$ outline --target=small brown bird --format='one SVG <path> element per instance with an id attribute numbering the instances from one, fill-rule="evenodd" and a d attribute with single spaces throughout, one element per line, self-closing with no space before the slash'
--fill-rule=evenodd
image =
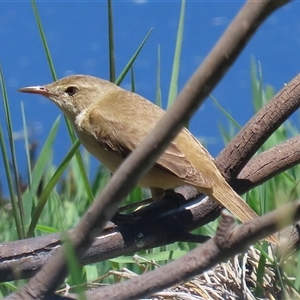
<path id="1" fill-rule="evenodd" d="M 125 90 L 106 80 L 84 75 L 73 75 L 43 86 L 35 86 L 20 88 L 20 92 L 39 94 L 45 96 L 55 103 L 72 123 L 77 134 L 84 147 L 107 167 L 111 172 L 115 172 L 119 166 L 129 153 L 133 151 L 142 140 L 153 128 L 164 113 L 162 109 L 137 94 Z M 218 170 L 213 159 L 207 151 L 193 135 L 186 129 L 182 129 L 153 167 L 139 182 L 139 186 L 150 188 L 154 198 L 159 199 L 163 197 L 164 191 L 185 184 L 191 185 L 220 204 L 225 207 L 241 221 L 246 222 L 258 216 L 227 183 Z M 277 243 L 275 238 L 269 237 L 270 242 Z"/>

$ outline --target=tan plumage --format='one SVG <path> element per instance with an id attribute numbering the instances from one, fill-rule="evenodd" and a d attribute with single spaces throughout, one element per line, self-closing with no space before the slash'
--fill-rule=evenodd
<path id="1" fill-rule="evenodd" d="M 151 130 L 162 116 L 165 111 L 137 94 L 124 90 L 112 83 L 98 78 L 82 75 L 74 75 L 44 86 L 28 87 L 20 89 L 21 92 L 35 93 L 44 95 L 57 104 L 72 123 L 78 136 L 85 148 L 105 165 L 110 171 L 114 172 L 126 157 L 143 139 Z M 192 135 L 187 129 L 183 129 L 180 133 L 172 142 L 147 175 L 140 180 L 139 185 L 150 188 L 154 197 L 161 197 L 164 190 L 171 189 L 184 184 L 190 184 L 225 207 L 241 221 L 245 222 L 257 217 L 256 213 L 242 200 L 226 182 L 215 165 L 214 160 L 203 146 Z M 270 242 L 278 243 L 275 237 L 269 237 Z"/>

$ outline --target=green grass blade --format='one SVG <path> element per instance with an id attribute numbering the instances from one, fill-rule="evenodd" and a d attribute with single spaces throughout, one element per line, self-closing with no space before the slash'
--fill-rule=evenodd
<path id="1" fill-rule="evenodd" d="M 23 127 L 24 134 L 25 148 L 27 164 L 27 168 L 28 186 L 30 189 L 32 181 L 31 174 L 32 172 L 31 167 L 31 163 L 29 146 L 28 137 L 26 120 L 24 108 L 23 102 L 21 102 L 21 108 Z"/>
<path id="2" fill-rule="evenodd" d="M 142 49 L 145 43 L 149 37 L 153 29 L 151 28 L 136 51 L 131 58 L 119 76 L 116 80 L 115 82 L 118 86 L 120 84 L 130 69 L 138 55 Z"/>
<path id="3" fill-rule="evenodd" d="M 236 128 L 240 130 L 242 128 L 234 119 L 222 106 L 216 99 L 212 94 L 210 94 L 210 98 L 212 99 L 214 103 L 225 116 Z"/>
<path id="4" fill-rule="evenodd" d="M 251 63 L 251 82 L 253 98 L 253 104 L 255 112 L 256 112 L 268 102 L 272 97 L 275 93 L 274 89 L 269 86 L 265 87 L 263 85 L 263 74 L 261 66 L 259 62 L 256 64 L 252 58 Z M 291 136 L 286 135 L 290 128 L 286 125 L 287 121 L 282 125 L 276 130 L 276 134 L 272 134 L 264 144 L 258 152 L 261 152 L 274 146 L 285 140 Z"/>
<path id="5" fill-rule="evenodd" d="M 257 281 L 258 283 L 255 289 L 255 295 L 259 297 L 262 297 L 264 293 L 262 289 L 262 288 L 264 285 L 263 281 L 264 279 L 263 277 L 265 272 L 266 262 L 266 257 L 263 255 L 261 255 L 258 263 L 257 274 Z M 263 248 L 266 253 L 268 245 L 265 241 L 263 244 Z"/>
<path id="6" fill-rule="evenodd" d="M 185 10 L 186 1 L 182 0 L 181 5 L 181 9 L 179 23 L 176 44 L 174 57 L 173 64 L 171 79 L 169 92 L 168 101 L 168 107 L 173 104 L 178 92 L 178 81 L 180 66 L 180 62 L 182 46 L 184 28 Z"/>
<path id="7" fill-rule="evenodd" d="M 104 188 L 104 187 L 109 181 L 111 177 L 110 172 L 102 165 L 100 166 L 99 166 L 98 170 L 96 173 L 95 178 L 94 178 L 92 187 L 94 194 L 95 194 Z"/>
<path id="8" fill-rule="evenodd" d="M 54 143 L 57 133 L 60 121 L 60 117 L 58 117 L 54 123 L 40 153 L 40 154 L 37 160 L 31 176 L 32 178 L 32 183 L 30 187 L 28 187 L 23 196 L 23 198 L 25 205 L 26 219 L 26 224 L 28 224 L 31 218 L 31 212 L 35 209 L 35 205 L 34 200 L 37 194 L 37 192 L 45 174 L 47 166 L 49 166 L 49 157 L 51 157 L 53 143 Z"/>
<path id="9" fill-rule="evenodd" d="M 44 225 L 38 225 L 37 224 L 36 229 L 46 234 L 52 234 L 57 233 L 60 231 L 56 228 Z"/>
<path id="10" fill-rule="evenodd" d="M 155 103 L 160 107 L 162 107 L 161 86 L 161 59 L 160 46 L 158 46 L 157 69 L 156 89 L 156 91 Z"/>
<path id="11" fill-rule="evenodd" d="M 114 38 L 113 21 L 113 17 L 112 4 L 111 0 L 109 0 L 107 1 L 108 5 L 108 23 L 109 51 L 109 64 L 110 76 L 110 80 L 111 82 L 115 82 L 116 78 L 115 63 Z"/>
<path id="12" fill-rule="evenodd" d="M 218 126 L 218 127 L 220 131 L 220 133 L 224 143 L 224 145 L 227 145 L 231 140 L 234 135 L 233 128 L 233 126 L 231 125 L 228 126 L 230 127 L 225 129 L 223 125 L 219 123 Z"/>
<path id="13" fill-rule="evenodd" d="M 134 70 L 132 66 L 130 70 L 131 76 L 131 91 L 134 92 L 136 91 L 135 85 Z"/>
<path id="14" fill-rule="evenodd" d="M 299 291 L 300 289 L 300 276 L 296 276 L 294 285 L 297 291 Z M 296 274 L 300 274 L 300 252 L 298 252 L 297 257 L 298 255 L 298 259 L 296 267 Z"/>
<path id="15" fill-rule="evenodd" d="M 263 84 L 262 71 L 260 63 L 258 61 L 258 67 L 256 64 L 254 58 L 252 58 L 251 61 L 251 83 L 253 99 L 253 103 L 255 112 L 256 112 L 262 107 L 264 102 L 263 95 Z"/>
<path id="16" fill-rule="evenodd" d="M 76 159 L 85 188 L 87 195 L 87 196 L 89 203 L 92 203 L 94 196 L 89 182 L 88 177 L 84 164 L 80 151 L 78 150 L 75 154 Z M 81 143 L 76 137 L 73 129 L 70 123 L 65 116 L 65 119 L 70 137 L 73 144 L 77 143 Z"/>
<path id="17" fill-rule="evenodd" d="M 43 191 L 39 199 L 39 201 L 33 213 L 32 219 L 27 233 L 27 237 L 31 237 L 32 236 L 39 219 L 45 205 L 50 194 L 61 177 L 63 173 L 67 167 L 70 161 L 78 149 L 81 143 L 77 140 L 72 146 L 66 156 L 63 160 L 60 165 L 55 172 Z"/>
<path id="18" fill-rule="evenodd" d="M 55 70 L 53 62 L 45 35 L 41 21 L 39 15 L 35 0 L 31 0 L 31 2 L 34 14 L 37 24 L 38 28 L 42 41 L 48 64 L 50 68 L 51 74 L 54 81 L 57 80 L 57 76 Z"/>
<path id="19" fill-rule="evenodd" d="M 13 186 L 13 180 L 9 163 L 9 161 L 6 149 L 5 144 L 2 128 L 0 123 L 0 144 L 2 155 L 4 165 L 5 169 L 9 192 L 11 200 L 14 219 L 16 226 L 18 237 L 21 239 L 23 236 L 22 224 L 18 208 L 18 204 L 17 204 L 15 192 Z"/>
<path id="20" fill-rule="evenodd" d="M 16 292 L 18 289 L 18 287 L 17 287 L 11 283 L 9 282 L 4 282 L 0 284 L 1 286 L 1 291 L 3 287 L 4 288 L 8 290 L 9 291 L 5 294 L 7 295 L 11 293 L 12 292 Z"/>
<path id="21" fill-rule="evenodd" d="M 188 251 L 177 250 L 175 251 L 161 251 L 154 253 L 143 253 L 142 258 L 146 260 L 151 261 L 151 260 L 156 262 L 167 261 L 170 259 L 177 259 L 181 257 L 186 254 L 187 254 Z M 133 260 L 132 254 L 131 256 L 121 256 L 110 259 L 108 261 L 120 264 L 124 263 L 129 264 L 136 264 L 136 260 Z M 140 260 L 138 257 L 137 261 L 141 262 L 145 261 L 144 260 Z"/>
<path id="22" fill-rule="evenodd" d="M 62 234 L 62 238 L 64 241 L 63 246 L 64 252 L 68 267 L 69 270 L 70 286 L 74 287 L 75 291 L 78 300 L 82 300 L 86 299 L 84 292 L 85 290 L 85 285 L 82 283 L 86 283 L 82 280 L 83 268 L 79 263 L 77 255 L 76 255 L 74 247 L 70 240 L 70 239 L 67 233 L 66 232 Z"/>
<path id="23" fill-rule="evenodd" d="M 88 178 L 87 172 L 86 172 L 82 157 L 79 150 L 75 153 L 75 155 L 78 165 L 82 179 L 82 180 L 84 184 L 87 195 L 88 201 L 90 203 L 92 203 L 94 198 L 94 195 L 91 188 Z M 81 142 L 77 139 L 75 140 L 74 138 L 73 144 L 77 143 L 81 144 Z"/>
<path id="24" fill-rule="evenodd" d="M 60 115 L 55 121 L 50 130 L 49 135 L 48 135 L 38 158 L 35 166 L 33 170 L 32 176 L 34 180 L 34 189 L 36 190 L 43 175 L 45 169 L 48 163 L 48 159 L 50 155 L 52 150 L 52 146 L 55 140 L 59 126 L 60 122 Z"/>
<path id="25" fill-rule="evenodd" d="M 46 55 L 49 67 L 54 81 L 58 79 L 57 78 L 54 66 L 49 49 L 46 38 L 41 21 L 39 15 L 35 0 L 31 0 L 32 5 L 34 13 L 40 34 Z M 88 198 L 90 203 L 92 202 L 94 197 L 89 183 L 87 173 L 86 173 L 82 158 L 79 151 L 76 154 L 76 159 L 79 166 L 83 181 L 84 182 Z M 74 144 L 77 138 L 71 125 L 67 118 L 65 116 L 65 121 L 67 126 L 68 132 L 70 136 L 72 143 Z"/>
<path id="26" fill-rule="evenodd" d="M 18 221 L 18 227 L 19 225 L 18 232 L 19 238 L 25 238 L 24 219 L 24 211 L 23 204 L 20 187 L 19 173 L 17 163 L 15 147 L 13 136 L 13 130 L 10 111 L 8 98 L 6 88 L 4 82 L 4 78 L 1 66 L 0 69 L 0 77 L 2 93 L 6 124 L 8 136 L 11 155 L 12 161 L 12 165 L 16 191 L 17 199 L 14 196 L 10 201 L 17 201 L 17 205 L 15 205 L 15 209 L 17 206 L 19 211 L 20 217 L 20 224 Z M 15 217 L 17 213 L 15 210 Z"/>

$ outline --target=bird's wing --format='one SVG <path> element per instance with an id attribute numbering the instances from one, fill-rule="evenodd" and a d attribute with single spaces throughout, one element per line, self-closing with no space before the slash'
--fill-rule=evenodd
<path id="1" fill-rule="evenodd" d="M 142 100 L 142 104 L 138 101 L 131 111 L 126 103 L 122 102 L 122 107 L 118 107 L 119 103 L 110 103 L 110 109 L 107 109 L 107 105 L 96 105 L 87 112 L 85 118 L 88 122 L 89 130 L 102 146 L 108 150 L 119 152 L 124 158 L 138 146 L 155 125 L 159 119 L 163 114 L 163 110 L 135 94 L 130 95 L 138 98 L 135 100 Z M 177 144 L 175 139 L 169 146 L 161 157 L 157 161 L 155 167 L 162 169 L 178 177 L 183 181 L 189 184 L 205 188 L 210 188 L 214 185 L 211 180 L 203 176 L 200 171 L 195 168 Z M 114 112 L 120 109 L 122 113 L 115 114 Z M 189 133 L 186 129 L 184 133 Z M 139 123 L 138 127 L 135 122 Z"/>

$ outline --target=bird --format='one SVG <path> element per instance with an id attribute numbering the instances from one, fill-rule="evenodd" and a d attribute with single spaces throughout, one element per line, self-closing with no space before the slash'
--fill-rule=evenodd
<path id="1" fill-rule="evenodd" d="M 38 86 L 31 86 L 20 88 L 19 92 L 38 94 L 46 97 L 56 104 L 72 124 L 77 135 L 83 146 L 109 170 L 114 173 L 127 156 L 137 147 L 163 116 L 164 110 L 138 94 L 124 89 L 109 81 L 91 76 L 85 75 L 72 75 L 58 80 L 49 84 Z M 226 208 L 238 219 L 242 222 L 250 221 L 258 216 L 250 207 L 229 185 L 219 171 L 211 155 L 191 133 L 184 127 L 158 159 L 150 171 L 140 179 L 138 186 L 150 189 L 153 199 L 160 200 L 164 195 L 166 190 L 174 189 L 179 186 L 188 184 Z M 275 244 L 279 243 L 275 237 L 271 236 L 266 239 Z"/>

